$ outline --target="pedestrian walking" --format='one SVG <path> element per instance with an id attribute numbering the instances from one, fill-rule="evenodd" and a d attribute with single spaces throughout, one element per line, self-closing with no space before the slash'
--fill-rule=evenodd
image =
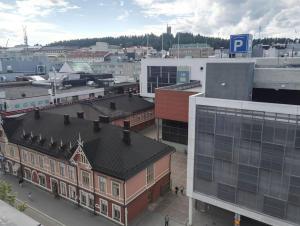
<path id="1" fill-rule="evenodd" d="M 165 226 L 169 226 L 169 216 L 167 214 L 165 217 Z"/>
<path id="2" fill-rule="evenodd" d="M 179 188 L 176 186 L 175 189 L 175 193 L 177 196 Z"/>
<path id="3" fill-rule="evenodd" d="M 23 185 L 23 178 L 21 178 L 23 177 L 19 178 L 19 186 L 22 187 Z"/>
<path id="4" fill-rule="evenodd" d="M 181 194 L 184 195 L 184 186 L 181 186 L 180 189 Z"/>
<path id="5" fill-rule="evenodd" d="M 28 195 L 28 199 L 31 201 L 33 201 L 32 196 L 32 192 L 29 192 Z"/>

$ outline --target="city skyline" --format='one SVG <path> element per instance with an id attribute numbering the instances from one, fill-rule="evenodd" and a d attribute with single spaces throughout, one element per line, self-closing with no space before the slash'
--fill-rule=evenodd
<path id="1" fill-rule="evenodd" d="M 259 38 L 259 30 L 261 37 L 283 37 L 296 38 L 300 29 L 299 0 L 292 0 L 286 1 L 280 0 L 275 2 L 271 0 L 263 1 L 263 6 L 261 0 L 244 0 L 240 1 L 234 0 L 222 0 L 204 1 L 194 0 L 189 1 L 169 0 L 115 0 L 111 1 L 103 0 L 46 0 L 42 1 L 34 0 L 0 0 L 0 46 L 5 46 L 8 40 L 8 47 L 24 43 L 23 36 L 23 26 L 27 26 L 28 41 L 29 45 L 40 44 L 45 44 L 61 40 L 111 36 L 128 35 L 139 35 L 149 33 L 160 34 L 166 30 L 167 24 L 171 25 L 173 34 L 177 32 L 190 32 L 201 35 L 228 38 L 231 33 L 252 33 L 255 38 Z"/>

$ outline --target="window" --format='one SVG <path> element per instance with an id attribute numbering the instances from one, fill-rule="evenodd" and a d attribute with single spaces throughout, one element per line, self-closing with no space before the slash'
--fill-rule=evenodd
<path id="1" fill-rule="evenodd" d="M 108 211 L 108 202 L 106 200 L 100 199 L 100 210 L 101 214 L 106 215 L 107 217 Z"/>
<path id="2" fill-rule="evenodd" d="M 31 180 L 31 174 L 30 170 L 26 169 L 24 171 L 25 177 L 27 180 Z"/>
<path id="3" fill-rule="evenodd" d="M 30 156 L 31 160 L 31 164 L 34 165 L 35 165 L 35 157 L 33 153 L 31 153 Z"/>
<path id="4" fill-rule="evenodd" d="M 68 166 L 68 173 L 69 179 L 74 180 L 74 167 L 70 166 Z"/>
<path id="5" fill-rule="evenodd" d="M 50 170 L 52 174 L 55 174 L 55 161 L 51 159 L 50 160 Z"/>
<path id="6" fill-rule="evenodd" d="M 73 200 L 77 199 L 76 198 L 76 188 L 73 186 L 69 185 L 69 197 Z"/>
<path id="7" fill-rule="evenodd" d="M 46 187 L 46 180 L 44 175 L 39 175 L 39 184 L 44 187 Z"/>
<path id="8" fill-rule="evenodd" d="M 89 186 L 90 184 L 90 182 L 89 173 L 85 171 L 82 171 L 82 182 L 84 186 Z"/>
<path id="9" fill-rule="evenodd" d="M 87 158 L 83 155 L 81 153 L 80 157 L 80 161 L 81 163 L 88 164 L 88 162 Z"/>
<path id="10" fill-rule="evenodd" d="M 88 197 L 89 205 L 90 208 L 94 208 L 94 199 L 93 195 L 90 195 L 89 193 Z"/>
<path id="11" fill-rule="evenodd" d="M 40 168 L 44 168 L 44 161 L 43 156 L 39 156 L 39 164 Z"/>
<path id="12" fill-rule="evenodd" d="M 64 196 L 66 196 L 67 192 L 66 188 L 66 184 L 64 182 L 60 182 L 61 194 Z"/>
<path id="13" fill-rule="evenodd" d="M 99 186 L 100 192 L 101 192 L 105 193 L 106 191 L 106 178 L 100 176 L 99 179 Z"/>
<path id="14" fill-rule="evenodd" d="M 116 182 L 112 182 L 112 195 L 115 197 L 119 197 L 120 193 L 120 184 Z"/>
<path id="15" fill-rule="evenodd" d="M 15 151 L 13 147 L 10 147 L 10 156 L 14 157 L 15 155 Z"/>
<path id="16" fill-rule="evenodd" d="M 147 168 L 147 184 L 149 184 L 153 182 L 154 180 L 154 165 L 153 164 L 148 167 Z"/>
<path id="17" fill-rule="evenodd" d="M 23 162 L 27 162 L 28 161 L 27 157 L 27 153 L 24 149 L 22 152 L 22 158 Z"/>
<path id="18" fill-rule="evenodd" d="M 65 174 L 65 165 L 62 163 L 60 163 L 60 174 L 63 178 Z"/>
<path id="19" fill-rule="evenodd" d="M 81 204 L 84 205 L 88 204 L 87 203 L 87 200 L 86 193 L 82 191 L 81 191 L 80 195 L 81 193 L 80 197 L 81 197 L 80 201 L 81 199 Z"/>
<path id="20" fill-rule="evenodd" d="M 119 221 L 121 220 L 121 210 L 119 209 L 122 209 L 118 206 L 113 204 L 112 206 L 113 210 L 112 213 L 113 211 L 113 219 Z"/>

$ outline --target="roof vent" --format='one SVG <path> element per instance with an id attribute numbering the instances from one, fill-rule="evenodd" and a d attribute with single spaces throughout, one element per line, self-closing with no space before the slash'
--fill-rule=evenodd
<path id="1" fill-rule="evenodd" d="M 128 130 L 123 130 L 123 140 L 125 144 L 130 145 L 131 144 L 130 131 Z"/>
<path id="2" fill-rule="evenodd" d="M 130 121 L 129 120 L 125 120 L 123 121 L 124 125 L 123 127 L 124 129 L 125 130 L 130 130 Z"/>
<path id="3" fill-rule="evenodd" d="M 77 112 L 77 117 L 80 119 L 84 119 L 84 112 Z"/>
<path id="4" fill-rule="evenodd" d="M 36 119 L 40 119 L 40 115 L 39 108 L 36 108 L 34 111 L 34 118 Z"/>
<path id="5" fill-rule="evenodd" d="M 114 102 L 110 102 L 110 107 L 112 110 L 116 110 L 116 103 Z"/>
<path id="6" fill-rule="evenodd" d="M 94 122 L 93 120 L 93 126 L 94 132 L 99 132 L 100 130 L 100 125 L 98 124 L 100 124 L 99 120 L 95 120 Z"/>
<path id="7" fill-rule="evenodd" d="M 110 120 L 108 116 L 101 116 L 103 115 L 99 116 L 99 121 L 102 123 L 109 123 L 109 119 Z"/>
<path id="8" fill-rule="evenodd" d="M 69 117 L 70 119 L 69 115 L 65 114 L 64 117 L 64 125 L 69 125 L 70 123 L 70 121 Z"/>

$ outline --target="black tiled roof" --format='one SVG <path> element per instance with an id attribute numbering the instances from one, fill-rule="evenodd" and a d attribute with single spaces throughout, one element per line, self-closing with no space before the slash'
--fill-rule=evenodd
<path id="1" fill-rule="evenodd" d="M 73 117 L 77 117 L 77 112 L 80 111 L 84 112 L 85 118 L 89 120 L 97 120 L 100 115 L 108 116 L 111 120 L 113 120 L 126 117 L 138 112 L 144 111 L 149 109 L 154 108 L 154 104 L 141 98 L 137 96 L 133 95 L 130 98 L 129 95 L 123 94 L 124 95 L 119 95 L 107 97 L 92 101 L 88 102 L 84 102 L 80 103 L 63 106 L 59 106 L 55 108 L 46 110 L 47 112 L 59 114 L 68 114 Z M 110 108 L 110 103 L 115 102 L 116 109 L 114 110 Z"/>
<path id="2" fill-rule="evenodd" d="M 123 141 L 123 129 L 109 124 L 100 124 L 101 128 L 100 132 L 94 132 L 93 127 L 93 122 L 86 120 L 75 118 L 70 118 L 70 125 L 64 125 L 64 116 L 44 112 L 40 112 L 40 119 L 34 119 L 34 112 L 15 118 L 5 118 L 3 126 L 10 142 L 24 146 L 54 157 L 68 161 L 73 154 L 77 147 L 77 141 L 80 133 L 83 143 L 83 149 L 93 169 L 97 171 L 119 179 L 126 180 L 167 154 L 173 151 L 172 147 L 143 136 L 134 132 L 130 132 L 131 140 L 130 146 Z M 39 142 L 39 135 L 45 140 L 42 146 Z M 52 139 L 55 143 L 54 147 L 50 145 Z M 65 147 L 60 149 L 61 140 Z M 26 135 L 24 140 L 24 130 Z M 32 133 L 33 139 L 31 137 Z"/>

